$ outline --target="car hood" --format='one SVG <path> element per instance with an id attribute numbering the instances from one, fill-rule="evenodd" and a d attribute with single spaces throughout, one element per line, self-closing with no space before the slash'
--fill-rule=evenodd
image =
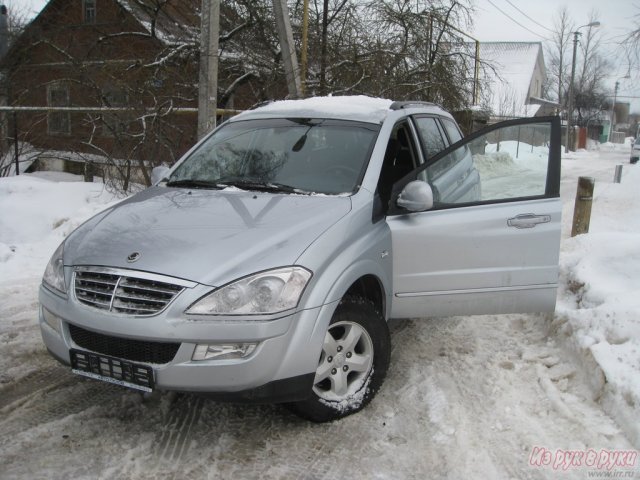
<path id="1" fill-rule="evenodd" d="M 292 265 L 308 246 L 326 230 L 351 210 L 350 197 L 275 194 L 241 191 L 192 190 L 161 187 L 152 187 L 95 216 L 76 230 L 65 243 L 64 263 L 69 266 L 86 265 L 126 268 L 168 275 L 212 286 L 218 286 L 245 275 L 270 268 Z M 135 251 L 140 257 L 131 264 L 127 258 Z"/>

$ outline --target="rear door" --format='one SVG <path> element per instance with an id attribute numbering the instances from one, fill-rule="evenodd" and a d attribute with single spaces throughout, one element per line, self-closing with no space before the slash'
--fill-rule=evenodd
<path id="1" fill-rule="evenodd" d="M 495 125 L 456 143 L 442 152 L 430 157 L 428 153 L 433 143 L 433 118 L 413 117 L 425 163 L 394 184 L 387 221 L 392 233 L 394 298 L 392 308 L 392 317 L 434 316 L 545 311 L 554 310 L 556 297 L 561 219 L 560 182 L 560 123 L 558 117 L 520 119 Z M 426 181 L 434 193 L 434 207 L 427 211 L 414 213 L 402 210 L 396 203 L 397 196 L 408 182 L 416 179 Z M 452 135 L 451 126 L 438 119 L 439 133 L 447 138 Z"/>

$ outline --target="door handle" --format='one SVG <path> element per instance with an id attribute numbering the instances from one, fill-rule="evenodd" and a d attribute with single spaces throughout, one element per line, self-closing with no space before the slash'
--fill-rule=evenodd
<path id="1" fill-rule="evenodd" d="M 509 218 L 507 222 L 508 226 L 518 228 L 520 229 L 525 228 L 532 228 L 539 224 L 543 223 L 547 223 L 551 221 L 551 215 L 538 215 L 530 213 L 525 214 L 520 214 L 513 218 Z"/>

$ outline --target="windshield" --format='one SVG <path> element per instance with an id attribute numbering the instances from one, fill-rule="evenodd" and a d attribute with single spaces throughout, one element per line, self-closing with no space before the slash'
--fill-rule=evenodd
<path id="1" fill-rule="evenodd" d="M 232 122 L 222 127 L 211 136 L 177 167 L 168 180 L 167 186 L 184 186 L 198 188 L 222 188 L 230 186 L 248 189 L 283 191 L 294 193 L 317 193 L 330 194 L 353 193 L 359 185 L 379 129 L 377 125 L 356 122 L 315 119 L 269 119 Z"/>

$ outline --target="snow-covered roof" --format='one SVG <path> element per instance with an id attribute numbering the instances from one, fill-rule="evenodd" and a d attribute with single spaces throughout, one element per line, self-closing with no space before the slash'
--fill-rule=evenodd
<path id="1" fill-rule="evenodd" d="M 504 111 L 508 103 L 508 109 L 516 116 L 533 116 L 541 105 L 529 105 L 529 94 L 537 63 L 542 62 L 542 46 L 540 42 L 488 42 L 480 44 L 480 57 L 482 61 L 489 64 L 493 68 L 484 68 L 483 81 L 487 84 L 490 94 L 487 98 L 489 107 L 493 110 L 494 114 L 499 115 Z"/>
<path id="2" fill-rule="evenodd" d="M 393 102 L 390 100 L 359 95 L 361 96 L 338 96 L 316 97 L 298 100 L 289 100 L 277 101 L 250 111 L 244 112 L 234 117 L 232 121 L 260 118 L 289 118 L 293 117 L 302 118 L 329 118 L 342 119 L 374 123 L 380 123 L 385 119 Z"/>
<path id="3" fill-rule="evenodd" d="M 169 0 L 160 3 L 156 0 L 115 0 L 128 12 L 151 34 L 166 43 L 180 43 L 194 39 L 199 35 L 200 19 L 200 0 Z"/>

